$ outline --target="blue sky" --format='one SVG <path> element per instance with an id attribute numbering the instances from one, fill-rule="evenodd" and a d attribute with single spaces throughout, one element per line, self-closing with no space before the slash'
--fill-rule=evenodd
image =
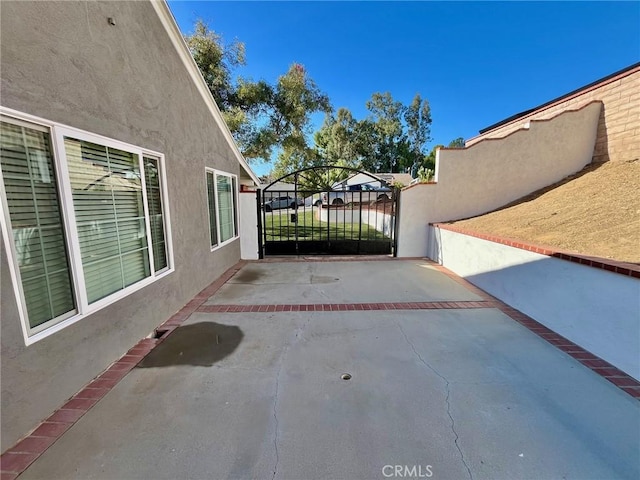
<path id="1" fill-rule="evenodd" d="M 196 19 L 201 18 L 227 41 L 237 38 L 246 44 L 247 66 L 237 71 L 241 76 L 273 82 L 294 62 L 302 63 L 321 89 L 329 95 L 334 108 L 348 107 L 358 120 L 366 116 L 365 102 L 375 91 L 390 91 L 394 98 L 408 104 L 417 92 L 430 101 L 433 116 L 431 146 L 447 143 L 457 137 L 472 138 L 481 129 L 514 114 L 538 105 L 632 64 L 640 60 L 640 2 L 284 2 L 258 2 L 174 1 L 169 5 L 183 33 L 191 33 Z M 252 166 L 259 176 L 269 171 L 269 165 L 257 164 Z M 313 122 L 319 128 L 324 116 L 316 115 Z"/>

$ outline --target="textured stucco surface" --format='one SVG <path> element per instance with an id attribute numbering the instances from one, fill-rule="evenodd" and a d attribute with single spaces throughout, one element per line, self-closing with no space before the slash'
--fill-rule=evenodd
<path id="1" fill-rule="evenodd" d="M 464 149 L 438 149 L 436 168 L 436 184 L 418 184 L 401 192 L 398 256 L 410 257 L 427 255 L 427 227 L 429 223 L 457 220 L 483 214 L 556 182 L 578 171 L 591 162 L 601 107 L 600 102 L 594 102 L 576 111 L 564 113 L 548 121 L 531 122 L 529 129 L 515 132 L 505 138 L 487 140 Z"/>
<path id="2" fill-rule="evenodd" d="M 558 259 L 431 226 L 433 249 L 428 256 L 479 287 L 634 377 L 640 380 L 640 280 L 635 278 Z"/>
<path id="3" fill-rule="evenodd" d="M 165 157 L 176 271 L 172 274 L 75 324 L 28 347 L 24 345 L 4 248 L 2 244 L 2 331 L 2 452 L 6 449 L 129 348 L 177 310 L 240 258 L 240 245 L 238 240 L 214 252 L 210 252 L 204 170 L 206 166 L 239 175 L 239 164 L 187 73 L 156 13 L 148 2 L 3 2 L 1 21 L 1 85 L 0 98 L 2 106 L 163 153 Z M 114 18 L 116 26 L 108 24 L 107 17 Z"/>
<path id="4" fill-rule="evenodd" d="M 592 101 L 597 100 L 604 104 L 599 118 L 596 142 L 593 154 L 593 162 L 620 161 L 627 161 L 640 158 L 640 65 L 599 85 L 578 93 L 570 97 L 521 117 L 466 141 L 467 147 L 488 138 L 501 138 L 516 130 L 521 128 L 532 119 L 546 119 L 551 118 L 564 111 L 577 109 Z"/>

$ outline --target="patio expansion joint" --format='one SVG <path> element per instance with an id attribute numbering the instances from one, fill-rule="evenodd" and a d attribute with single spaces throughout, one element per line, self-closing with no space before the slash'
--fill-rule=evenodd
<path id="1" fill-rule="evenodd" d="M 274 398 L 273 410 L 274 424 L 275 422 L 274 431 L 274 439 L 275 463 L 273 470 L 272 480 L 276 478 L 279 462 L 279 453 L 278 449 L 279 433 L 279 422 L 277 414 L 277 410 L 279 391 L 279 384 L 280 376 L 283 366 L 284 358 L 282 358 L 276 377 L 275 393 Z"/>
<path id="2" fill-rule="evenodd" d="M 454 444 L 460 455 L 462 463 L 463 463 L 468 473 L 470 480 L 473 480 L 473 475 L 467 463 L 459 443 L 459 436 L 455 428 L 455 421 L 451 412 L 450 393 L 450 384 L 449 380 L 425 360 L 422 356 L 416 349 L 414 344 L 409 339 L 399 322 L 396 319 L 395 323 L 402 334 L 406 343 L 407 343 L 419 361 L 436 375 L 443 381 L 445 382 L 446 394 L 445 402 L 446 404 L 446 411 L 451 423 L 451 430 L 454 436 Z"/>

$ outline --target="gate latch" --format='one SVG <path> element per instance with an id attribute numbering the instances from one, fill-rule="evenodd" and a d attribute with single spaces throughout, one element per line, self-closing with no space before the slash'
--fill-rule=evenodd
<path id="1" fill-rule="evenodd" d="M 298 220 L 297 215 L 296 213 L 292 213 L 291 216 L 291 223 L 297 223 Z"/>

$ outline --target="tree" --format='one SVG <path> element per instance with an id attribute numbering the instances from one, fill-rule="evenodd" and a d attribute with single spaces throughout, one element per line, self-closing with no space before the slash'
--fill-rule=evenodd
<path id="1" fill-rule="evenodd" d="M 407 141 L 403 131 L 402 117 L 404 112 L 404 108 L 401 102 L 394 100 L 389 92 L 381 93 L 377 92 L 372 95 L 371 99 L 366 102 L 366 106 L 370 113 L 360 127 L 368 138 L 370 143 L 373 147 L 373 157 L 365 158 L 362 163 L 365 168 L 374 172 L 390 172 L 397 171 L 398 158 L 401 151 L 401 144 Z"/>
<path id="2" fill-rule="evenodd" d="M 330 114 L 326 115 L 322 127 L 315 133 L 314 138 L 315 144 L 319 157 L 323 159 L 324 163 L 330 165 L 337 165 L 355 168 L 359 166 L 362 160 L 363 153 L 363 149 L 360 144 L 358 130 L 358 123 L 348 109 L 344 108 L 339 108 L 336 115 Z"/>
<path id="3" fill-rule="evenodd" d="M 416 94 L 411 103 L 405 110 L 404 118 L 407 126 L 407 132 L 408 144 L 410 155 L 410 164 L 404 166 L 409 166 L 413 171 L 421 164 L 424 157 L 424 150 L 428 142 L 431 141 L 430 130 L 432 121 L 431 116 L 430 105 L 426 99 L 422 99 L 419 93 Z"/>
<path id="4" fill-rule="evenodd" d="M 207 24 L 201 20 L 197 20 L 193 34 L 185 36 L 185 41 L 209 88 L 219 108 L 224 112 L 230 109 L 236 105 L 236 89 L 231 76 L 236 67 L 246 65 L 245 54 L 245 45 L 237 40 L 228 45 L 224 43 L 221 35 L 208 28 Z"/>
<path id="5" fill-rule="evenodd" d="M 436 157 L 436 153 L 438 148 L 444 147 L 445 146 L 441 144 L 437 144 L 439 145 L 434 146 L 430 152 L 424 159 L 424 161 L 422 165 L 423 166 L 428 169 L 435 170 Z"/>
<path id="6" fill-rule="evenodd" d="M 225 44 L 221 36 L 212 30 L 200 19 L 195 26 L 194 33 L 184 38 L 228 126 L 245 157 L 249 161 L 259 159 L 270 161 L 275 150 L 286 156 L 305 156 L 308 148 L 306 137 L 310 132 L 310 115 L 316 112 L 331 112 L 331 107 L 328 96 L 322 92 L 308 74 L 303 65 L 296 63 L 292 64 L 286 73 L 279 77 L 276 84 L 272 85 L 263 80 L 257 81 L 240 77 L 233 79 L 234 72 L 237 67 L 245 65 L 245 45 L 237 40 L 230 44 Z"/>
<path id="7" fill-rule="evenodd" d="M 337 116 L 327 116 L 325 122 L 315 137 L 316 147 L 326 163 L 333 164 L 340 161 L 347 166 L 352 166 L 375 172 L 397 172 L 411 169 L 416 170 L 424 158 L 424 148 L 430 140 L 430 131 L 431 117 L 429 104 L 417 94 L 410 105 L 406 106 L 395 100 L 389 92 L 383 93 L 376 92 L 366 104 L 369 114 L 365 119 L 359 121 L 354 119 L 350 111 L 343 108 L 338 110 Z"/>
<path id="8" fill-rule="evenodd" d="M 458 137 L 450 142 L 448 146 L 450 148 L 464 148 L 465 146 L 465 142 L 464 138 L 460 137 Z"/>

